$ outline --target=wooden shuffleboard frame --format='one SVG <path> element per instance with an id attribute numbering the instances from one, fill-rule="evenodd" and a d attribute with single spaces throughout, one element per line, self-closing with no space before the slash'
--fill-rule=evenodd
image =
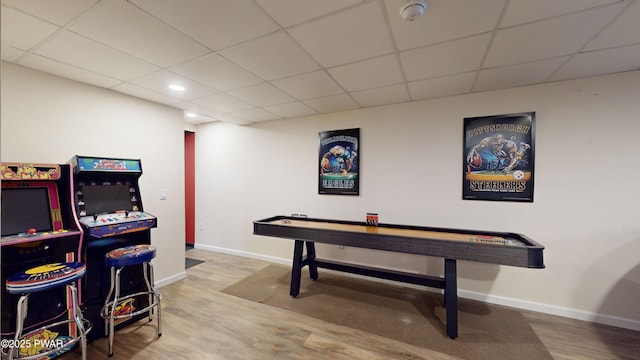
<path id="1" fill-rule="evenodd" d="M 443 289 L 446 311 L 446 335 L 454 339 L 458 336 L 457 321 L 457 279 L 456 260 L 464 260 L 511 266 L 544 269 L 543 254 L 544 247 L 524 235 L 513 233 L 383 224 L 372 226 L 362 222 L 357 222 L 285 216 L 275 216 L 254 222 L 254 234 L 259 235 L 291 239 L 295 241 L 293 259 L 290 292 L 291 297 L 297 297 L 300 290 L 301 271 L 304 266 L 309 266 L 310 277 L 314 280 L 318 278 L 317 268 L 324 268 L 419 285 Z M 316 258 L 315 242 L 322 243 L 444 258 L 444 277 L 431 276 L 352 264 Z M 306 257 L 303 253 L 306 246 Z"/>

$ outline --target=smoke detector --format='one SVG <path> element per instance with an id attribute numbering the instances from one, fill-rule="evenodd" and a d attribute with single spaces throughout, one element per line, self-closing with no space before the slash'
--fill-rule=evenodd
<path id="1" fill-rule="evenodd" d="M 412 21 L 419 17 L 423 16 L 425 11 L 427 7 L 427 3 L 426 0 L 408 0 L 400 9 L 400 13 L 403 19 L 407 21 Z"/>

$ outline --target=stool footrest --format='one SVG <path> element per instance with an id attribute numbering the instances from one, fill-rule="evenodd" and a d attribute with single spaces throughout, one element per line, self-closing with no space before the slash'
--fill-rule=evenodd
<path id="1" fill-rule="evenodd" d="M 63 345 L 54 348 L 47 351 L 24 357 L 20 357 L 16 359 L 23 360 L 29 360 L 46 358 L 50 355 L 58 353 L 58 355 L 70 350 L 74 344 L 81 340 L 81 336 L 77 336 L 69 339 L 70 340 L 65 341 Z M 34 334 L 50 328 L 51 328 L 66 324 L 76 324 L 75 319 L 71 319 L 67 320 L 64 320 L 49 324 L 30 331 L 22 335 L 19 340 L 22 340 L 29 337 Z M 85 329 L 85 335 L 89 333 L 92 328 L 92 324 L 89 320 L 82 318 L 81 320 Z"/>
<path id="2" fill-rule="evenodd" d="M 128 299 L 136 297 L 145 295 L 147 296 L 152 295 L 154 300 L 152 303 L 145 307 L 136 311 L 120 315 L 114 315 L 112 319 L 121 319 L 130 318 L 147 312 L 161 304 L 158 300 L 162 299 L 159 293 L 152 291 L 145 291 L 132 294 L 118 298 L 118 304 Z M 103 319 L 107 319 L 111 317 L 110 310 L 114 304 L 114 301 L 111 301 L 106 304 L 103 307 L 100 314 Z"/>

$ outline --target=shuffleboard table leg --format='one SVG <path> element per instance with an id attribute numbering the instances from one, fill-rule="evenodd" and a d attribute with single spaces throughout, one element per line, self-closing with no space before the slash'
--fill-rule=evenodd
<path id="1" fill-rule="evenodd" d="M 315 262 L 316 256 L 315 247 L 315 243 L 310 241 L 305 241 L 306 245 L 306 255 L 307 263 L 309 267 L 310 278 L 314 280 L 318 280 L 318 273 L 317 266 Z"/>
<path id="2" fill-rule="evenodd" d="M 445 289 L 444 289 L 446 313 L 446 328 L 447 336 L 453 339 L 458 338 L 458 316 L 457 301 L 458 303 L 457 294 L 457 279 L 456 260 L 446 258 L 445 261 Z"/>
<path id="3" fill-rule="evenodd" d="M 294 298 L 298 296 L 300 291 L 301 276 L 301 272 L 303 264 L 303 253 L 304 241 L 300 240 L 295 240 L 294 249 L 292 268 L 290 288 L 290 296 L 294 297 Z"/>

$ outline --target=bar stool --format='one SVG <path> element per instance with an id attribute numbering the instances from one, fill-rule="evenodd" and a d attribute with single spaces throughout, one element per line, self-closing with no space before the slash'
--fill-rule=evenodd
<path id="1" fill-rule="evenodd" d="M 24 360 L 48 358 L 53 354 L 58 355 L 71 349 L 73 345 L 79 341 L 83 360 L 86 360 L 86 335 L 91 330 L 92 324 L 84 318 L 79 305 L 78 293 L 75 282 L 83 276 L 86 271 L 86 264 L 77 262 L 53 263 L 32 268 L 9 277 L 6 282 L 6 288 L 9 293 L 21 295 L 17 303 L 16 326 L 16 332 L 12 346 L 8 350 L 7 359 L 11 360 L 17 358 Z M 65 285 L 71 293 L 70 299 L 72 304 L 69 310 L 69 319 L 47 324 L 22 335 L 28 311 L 28 298 L 31 293 L 57 288 Z M 33 336 L 39 333 L 64 324 L 75 324 L 75 331 L 70 327 L 69 336 L 64 339 L 60 338 L 44 340 L 39 338 L 34 339 Z M 37 347 L 50 348 L 45 351 L 36 353 Z"/>
<path id="2" fill-rule="evenodd" d="M 156 249 L 151 245 L 132 245 L 110 251 L 105 256 L 106 266 L 110 267 L 111 275 L 111 282 L 110 289 L 101 312 L 101 316 L 105 319 L 105 332 L 109 337 L 109 357 L 113 356 L 113 345 L 115 320 L 122 319 L 127 319 L 148 312 L 150 322 L 154 308 L 157 310 L 157 333 L 159 338 L 162 334 L 161 329 L 161 294 L 156 290 L 154 282 L 153 267 L 150 261 L 156 256 Z M 120 281 L 120 273 L 127 266 L 137 265 L 142 264 L 143 268 L 143 272 L 147 290 L 123 296 L 121 296 Z M 141 309 L 136 309 L 131 303 L 135 297 L 148 295 L 148 306 Z"/>

